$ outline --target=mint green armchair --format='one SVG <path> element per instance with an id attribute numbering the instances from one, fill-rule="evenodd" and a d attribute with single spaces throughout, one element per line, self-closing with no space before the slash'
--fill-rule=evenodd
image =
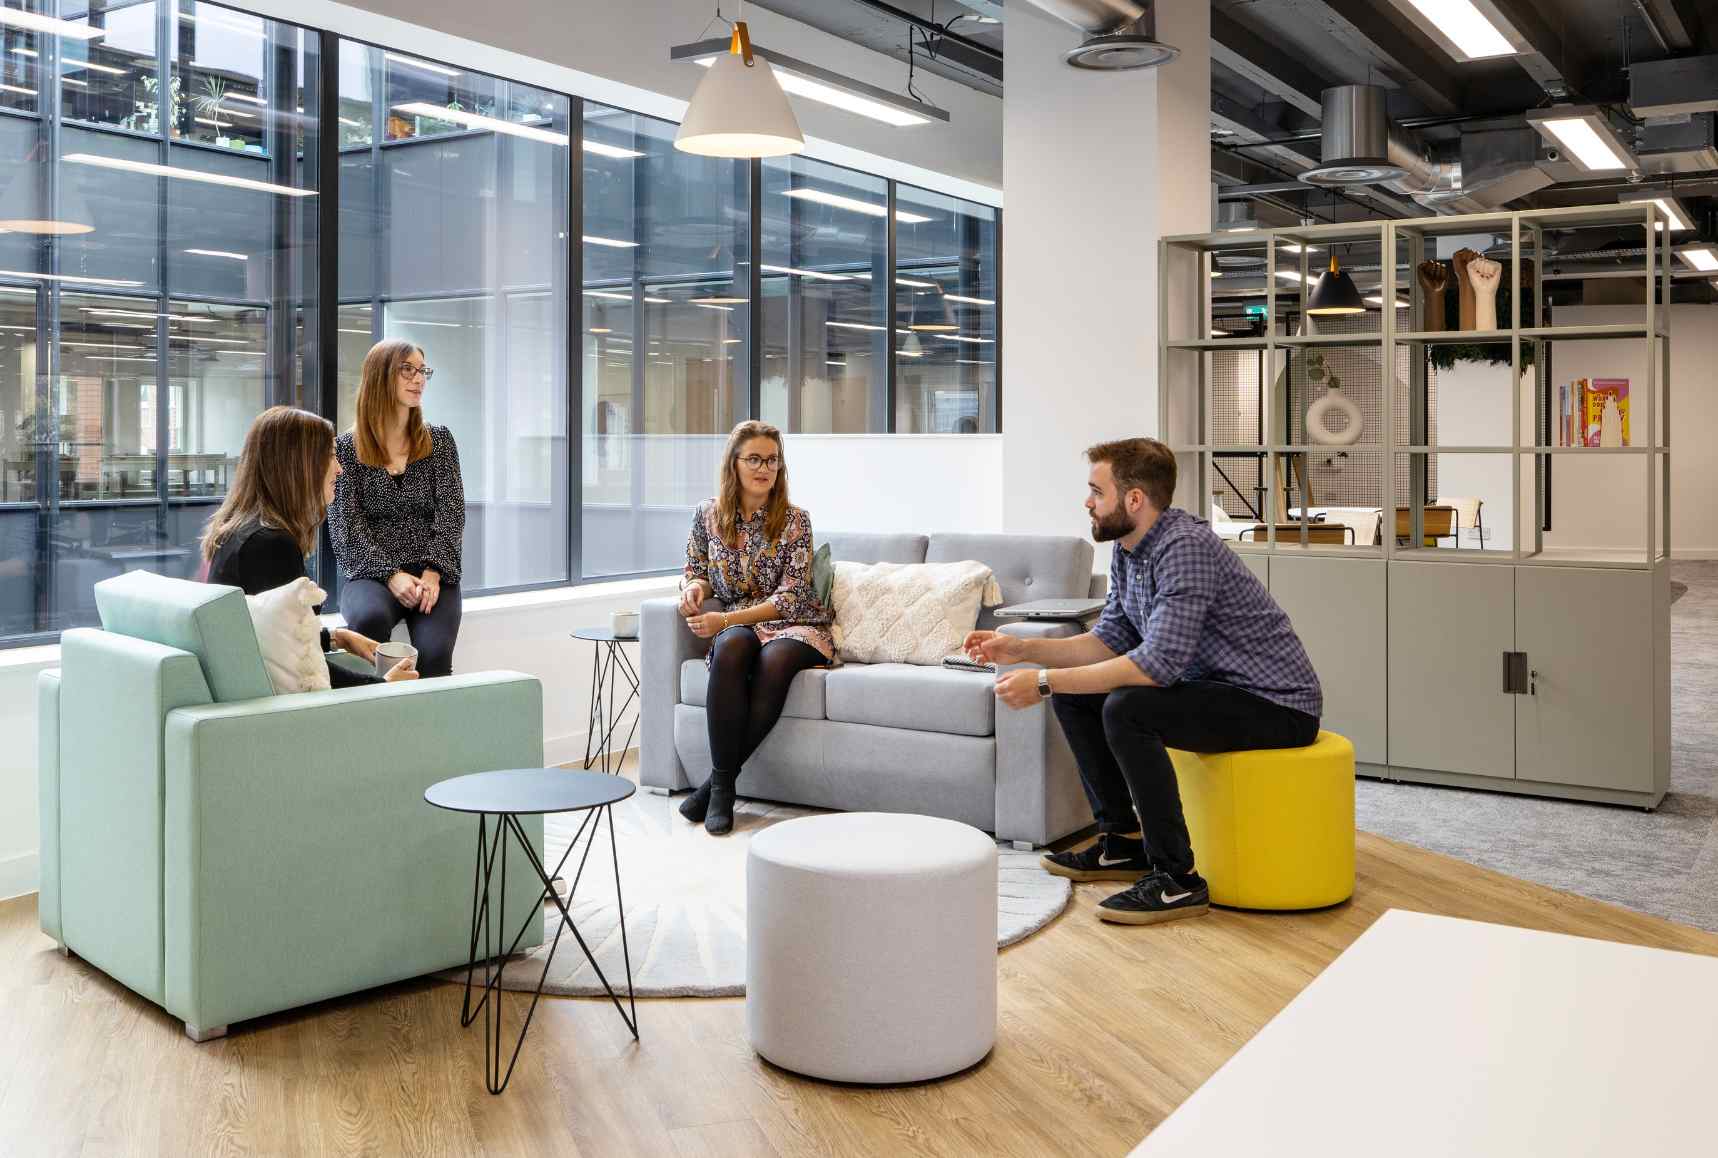
<path id="1" fill-rule="evenodd" d="M 422 800 L 427 786 L 449 776 L 498 768 L 542 766 L 542 687 L 532 676 L 500 672 L 292 695 L 271 695 L 243 595 L 238 590 L 134 572 L 95 585 L 104 630 L 72 629 L 62 637 L 62 667 L 40 677 L 41 927 L 63 946 L 183 1021 L 195 1040 L 221 1035 L 232 1023 L 467 962 L 477 840 L 472 818 L 435 809 Z M 507 912 L 526 914 L 539 890 L 521 873 L 507 885 Z M 542 818 L 520 818 L 541 854 Z M 541 922 L 528 922 L 521 948 L 541 942 Z"/>

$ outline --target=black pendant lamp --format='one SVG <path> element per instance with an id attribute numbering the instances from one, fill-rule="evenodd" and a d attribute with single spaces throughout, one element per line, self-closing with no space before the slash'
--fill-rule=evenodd
<path id="1" fill-rule="evenodd" d="M 1307 313 L 1320 316 L 1361 314 L 1366 311 L 1366 307 L 1351 277 L 1340 269 L 1337 257 L 1333 251 L 1328 270 L 1321 274 L 1314 288 L 1307 306 Z"/>

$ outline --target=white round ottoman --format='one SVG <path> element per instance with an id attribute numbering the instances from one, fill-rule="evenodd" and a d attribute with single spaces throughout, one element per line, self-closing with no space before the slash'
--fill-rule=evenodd
<path id="1" fill-rule="evenodd" d="M 779 822 L 751 839 L 747 866 L 747 1008 L 750 1043 L 761 1056 L 783 1068 L 816 1078 L 861 1083 L 894 1083 L 931 1079 L 955 1072 L 981 1060 L 994 1045 L 997 1009 L 997 851 L 991 837 L 963 823 L 917 815 L 848 812 Z"/>

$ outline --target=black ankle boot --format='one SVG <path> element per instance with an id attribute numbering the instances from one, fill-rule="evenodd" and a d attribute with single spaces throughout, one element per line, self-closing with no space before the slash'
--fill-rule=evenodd
<path id="1" fill-rule="evenodd" d="M 705 819 L 711 792 L 711 779 L 707 780 L 679 804 L 679 812 L 687 820 L 694 823 L 702 823 Z"/>
<path id="2" fill-rule="evenodd" d="M 710 835 L 725 835 L 733 829 L 733 810 L 735 802 L 737 773 L 714 770 L 708 782 L 710 792 L 704 821 L 706 830 Z"/>

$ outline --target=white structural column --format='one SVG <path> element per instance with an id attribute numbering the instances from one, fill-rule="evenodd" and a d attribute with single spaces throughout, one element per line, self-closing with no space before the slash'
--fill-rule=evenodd
<path id="1" fill-rule="evenodd" d="M 1023 3 L 1008 7 L 1008 58 L 1004 100 L 1003 360 L 1004 522 L 1009 532 L 1084 534 L 1085 447 L 1105 439 L 1157 433 L 1157 242 L 1165 234 L 1204 232 L 1210 228 L 1209 103 L 1209 12 L 1206 4 L 1158 3 L 1158 37 L 1181 50 L 1175 62 L 1157 69 L 1111 73 L 1078 71 L 1062 62 L 1063 53 L 1079 41 L 1079 32 Z"/>

